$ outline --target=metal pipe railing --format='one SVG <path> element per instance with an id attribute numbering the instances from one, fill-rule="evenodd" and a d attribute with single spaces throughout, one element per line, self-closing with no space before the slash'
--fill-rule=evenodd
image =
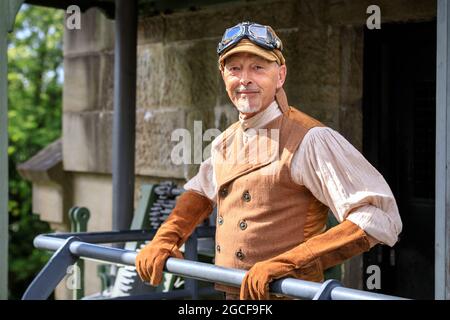
<path id="1" fill-rule="evenodd" d="M 336 280 L 326 281 L 324 284 L 289 278 L 274 281 L 270 286 L 271 292 L 301 299 L 364 300 L 404 300 L 404 298 L 362 291 L 343 287 Z M 35 238 L 34 244 L 37 248 L 55 251 L 65 247 L 73 257 L 88 258 L 118 264 L 134 266 L 137 253 L 133 251 L 109 247 L 81 241 L 83 234 L 79 234 L 80 237 L 72 237 L 65 239 L 59 235 L 41 235 Z M 165 271 L 188 278 L 240 287 L 246 271 L 237 269 L 226 268 L 199 262 L 173 258 L 169 258 L 166 263 Z M 102 233 L 101 240 L 110 243 L 113 239 L 118 240 L 120 232 L 112 232 L 110 233 Z M 33 282 L 24 294 L 24 300 L 33 296 L 32 292 Z M 93 233 L 86 233 L 83 238 L 95 238 Z M 64 266 L 71 261 L 68 260 Z M 127 231 L 132 233 L 137 231 Z M 66 234 L 67 237 L 72 234 Z"/>

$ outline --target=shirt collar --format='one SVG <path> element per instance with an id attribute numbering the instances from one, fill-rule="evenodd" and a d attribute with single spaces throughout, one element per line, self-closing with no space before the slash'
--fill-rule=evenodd
<path id="1" fill-rule="evenodd" d="M 253 128 L 257 129 L 262 127 L 282 114 L 282 113 L 275 99 L 266 109 L 259 113 L 248 119 L 243 119 L 239 114 L 239 120 L 242 128 L 245 132 L 246 129 Z"/>

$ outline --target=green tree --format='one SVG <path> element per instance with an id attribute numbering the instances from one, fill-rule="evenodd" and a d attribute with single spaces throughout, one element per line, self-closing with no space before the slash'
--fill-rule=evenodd
<path id="1" fill-rule="evenodd" d="M 14 31 L 10 36 L 8 47 L 8 92 L 9 146 L 8 150 L 9 160 L 9 209 L 10 223 L 9 227 L 10 237 L 9 262 L 9 299 L 17 299 L 21 297 L 24 291 L 34 277 L 48 259 L 48 254 L 33 248 L 32 239 L 38 234 L 50 231 L 48 224 L 40 221 L 38 216 L 32 212 L 31 203 L 31 184 L 20 177 L 16 169 L 17 165 L 27 160 L 48 144 L 60 137 L 61 133 L 62 73 L 62 40 L 64 24 L 64 11 L 34 6 L 24 5 L 17 16 Z"/>

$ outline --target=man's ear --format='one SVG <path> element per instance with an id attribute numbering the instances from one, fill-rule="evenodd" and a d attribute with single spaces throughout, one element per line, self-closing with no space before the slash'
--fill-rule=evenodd
<path id="1" fill-rule="evenodd" d="M 278 69 L 278 74 L 277 89 L 281 88 L 283 85 L 286 79 L 287 72 L 287 68 L 286 65 L 281 65 Z"/>

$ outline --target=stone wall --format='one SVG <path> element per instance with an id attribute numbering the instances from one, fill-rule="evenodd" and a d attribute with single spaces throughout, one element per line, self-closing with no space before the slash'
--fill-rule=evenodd
<path id="1" fill-rule="evenodd" d="M 225 29 L 241 21 L 248 20 L 272 25 L 284 43 L 288 72 L 286 89 L 290 104 L 311 115 L 340 132 L 360 150 L 362 146 L 362 85 L 364 25 L 367 18 L 366 9 L 373 1 L 357 0 L 282 0 L 237 2 L 224 5 L 210 6 L 206 9 L 140 18 L 138 32 L 136 159 L 136 174 L 152 181 L 175 177 L 181 183 L 195 174 L 197 165 L 177 166 L 170 161 L 170 153 L 176 142 L 171 141 L 171 133 L 178 128 L 186 128 L 193 133 L 194 121 L 201 121 L 203 129 L 216 128 L 222 130 L 237 119 L 237 113 L 227 97 L 217 66 L 216 45 Z M 114 23 L 94 9 L 82 15 L 82 30 L 66 30 L 64 41 L 64 65 L 65 75 L 63 109 L 63 169 L 72 173 L 74 181 L 74 205 L 85 205 L 95 212 L 89 226 L 90 230 L 107 230 L 111 228 L 111 172 L 114 42 Z M 379 0 L 383 22 L 413 22 L 435 19 L 437 2 L 431 0 Z M 345 284 L 360 288 L 361 258 L 346 265 Z M 95 291 L 95 280 L 91 280 L 88 291 Z"/>

